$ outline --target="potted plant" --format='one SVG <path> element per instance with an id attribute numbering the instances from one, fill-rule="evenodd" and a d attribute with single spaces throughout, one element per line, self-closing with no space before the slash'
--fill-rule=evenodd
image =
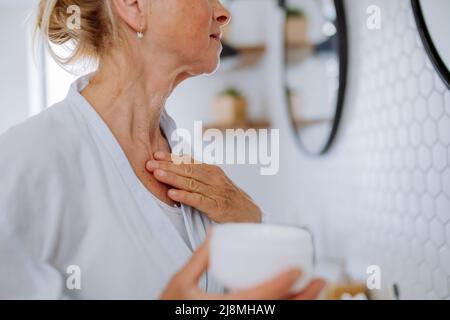
<path id="1" fill-rule="evenodd" d="M 286 36 L 286 45 L 296 46 L 306 44 L 308 43 L 308 20 L 304 11 L 298 8 L 288 7 L 286 10 L 286 28 L 285 32 Z"/>
<path id="2" fill-rule="evenodd" d="M 214 100 L 213 107 L 216 121 L 216 125 L 222 127 L 241 127 L 246 125 L 247 119 L 247 102 L 244 96 L 237 89 L 233 88 L 228 88 L 218 94 Z"/>

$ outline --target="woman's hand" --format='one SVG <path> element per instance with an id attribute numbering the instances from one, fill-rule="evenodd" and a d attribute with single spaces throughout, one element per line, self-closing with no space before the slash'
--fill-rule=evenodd
<path id="1" fill-rule="evenodd" d="M 300 271 L 296 269 L 284 272 L 271 280 L 251 289 L 239 292 L 228 294 L 208 294 L 199 288 L 198 284 L 201 277 L 207 270 L 209 258 L 209 240 L 206 240 L 193 255 L 189 262 L 173 277 L 159 299 L 168 300 L 277 300 L 313 300 L 318 298 L 326 283 L 321 279 L 314 279 L 305 290 L 294 295 L 290 294 L 290 290 L 296 281 L 301 275 Z"/>
<path id="2" fill-rule="evenodd" d="M 224 173 L 221 168 L 211 165 L 197 163 L 192 160 L 182 162 L 182 158 L 163 152 L 157 152 L 154 156 L 155 160 L 149 161 L 146 166 L 147 170 L 152 173 L 157 180 L 173 187 L 168 192 L 168 196 L 173 200 L 193 207 L 203 212 L 212 220 L 219 223 L 232 222 L 261 222 L 262 214 L 260 209 L 245 192 L 235 185 Z M 174 163 L 173 159 L 177 159 Z"/>

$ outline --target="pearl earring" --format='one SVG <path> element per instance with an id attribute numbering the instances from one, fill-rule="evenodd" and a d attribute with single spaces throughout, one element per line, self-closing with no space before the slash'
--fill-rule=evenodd
<path id="1" fill-rule="evenodd" d="M 142 26 L 140 27 L 138 32 L 136 32 L 136 35 L 139 40 L 142 40 L 144 37 L 144 31 L 142 30 Z"/>

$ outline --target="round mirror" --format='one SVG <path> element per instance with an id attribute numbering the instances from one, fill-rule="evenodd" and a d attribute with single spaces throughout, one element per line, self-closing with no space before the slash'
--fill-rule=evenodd
<path id="1" fill-rule="evenodd" d="M 412 4 L 415 17 L 419 32 L 430 59 L 448 88 L 450 88 L 450 40 L 449 36 L 450 24 L 450 0 L 412 0 Z"/>
<path id="2" fill-rule="evenodd" d="M 285 36 L 285 78 L 287 102 L 295 134 L 302 148 L 309 154 L 319 155 L 328 151 L 331 146 L 337 131 L 341 115 L 346 85 L 347 67 L 347 34 L 343 0 L 287 0 L 281 2 L 286 13 Z"/>

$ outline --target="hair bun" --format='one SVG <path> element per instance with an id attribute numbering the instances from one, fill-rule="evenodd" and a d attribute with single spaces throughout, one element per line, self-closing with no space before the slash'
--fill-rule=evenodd
<path id="1" fill-rule="evenodd" d="M 97 60 L 105 51 L 112 42 L 115 32 L 113 16 L 109 0 L 40 0 L 38 9 L 36 29 L 42 36 L 47 46 L 51 56 L 63 67 L 67 66 L 81 59 Z M 54 51 L 50 44 L 61 45 L 65 45 L 70 43 L 69 52 L 67 55 L 63 56 Z"/>

